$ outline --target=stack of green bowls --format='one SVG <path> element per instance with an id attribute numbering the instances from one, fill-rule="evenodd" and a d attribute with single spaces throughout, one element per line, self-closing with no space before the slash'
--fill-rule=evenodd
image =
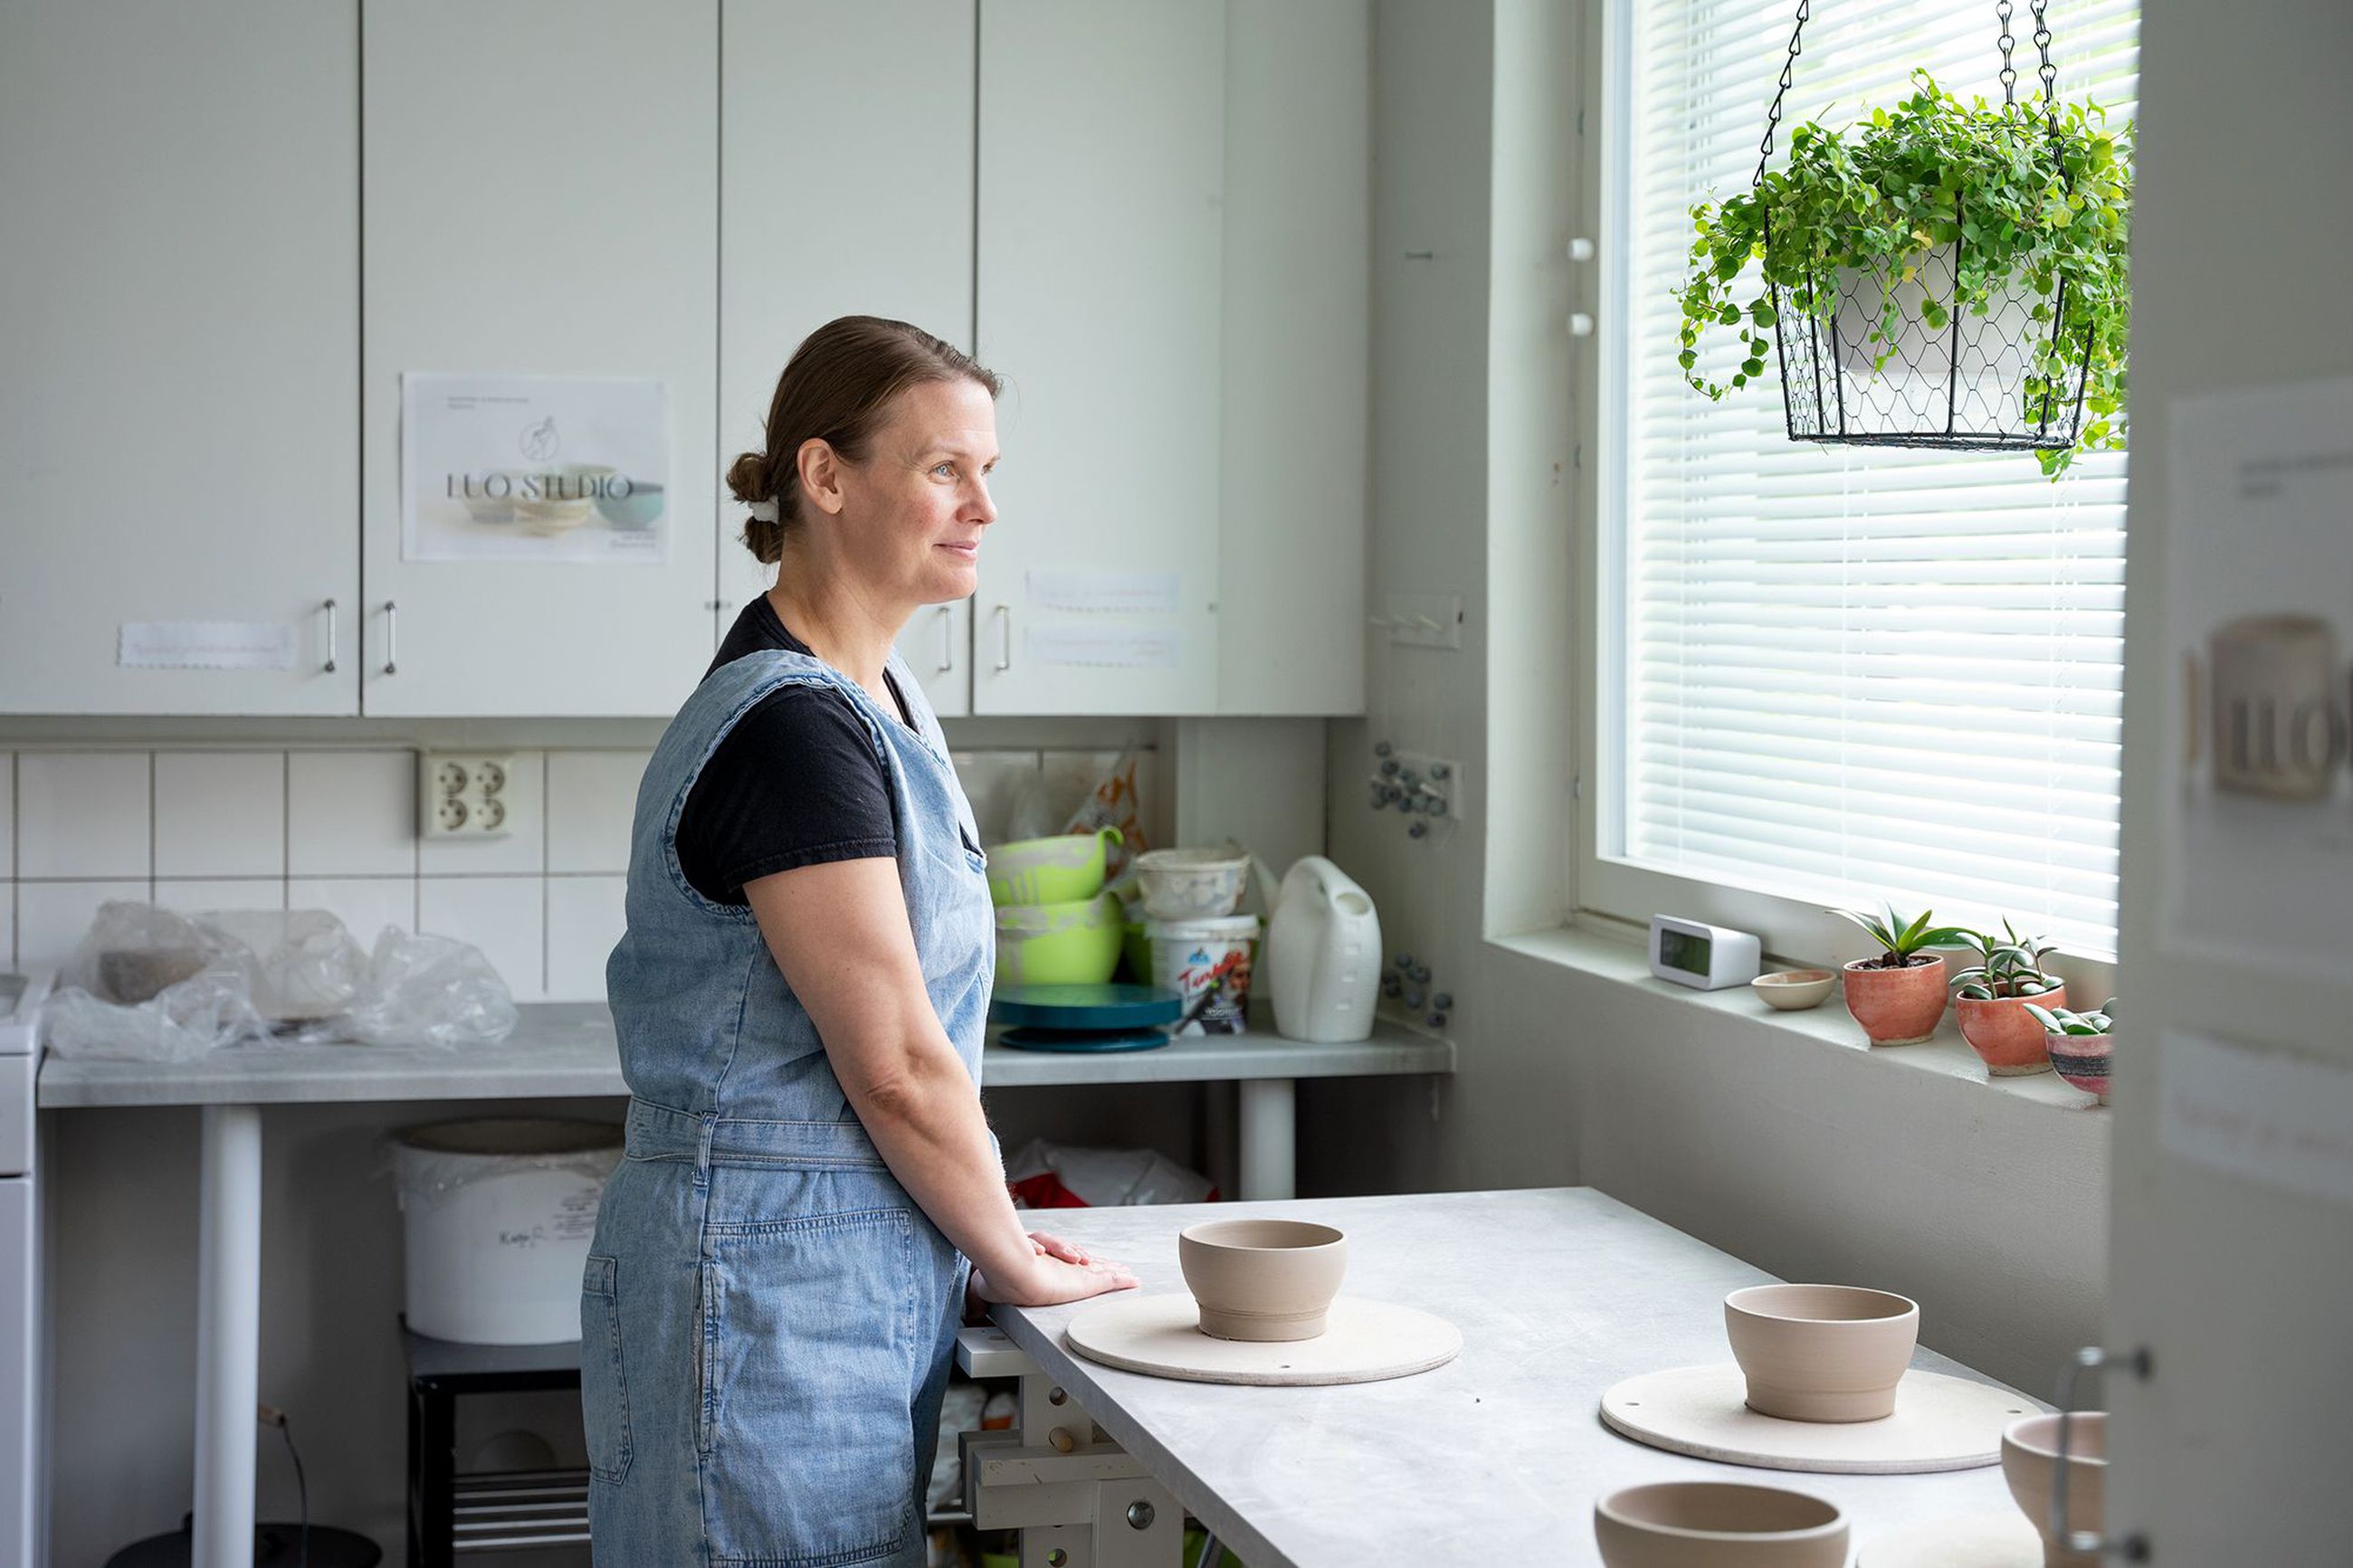
<path id="1" fill-rule="evenodd" d="M 1118 897 L 1105 891 L 1107 845 L 1122 841 L 1118 829 L 1107 826 L 1095 833 L 1026 839 L 991 848 L 987 877 L 996 910 L 997 978 L 1000 984 L 1096 984 L 1109 982 L 1120 961 L 1125 916 Z"/>

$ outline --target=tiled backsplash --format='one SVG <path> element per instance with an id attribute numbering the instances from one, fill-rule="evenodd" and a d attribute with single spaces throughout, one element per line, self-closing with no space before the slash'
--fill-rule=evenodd
<path id="1" fill-rule="evenodd" d="M 601 1000 L 605 961 L 621 932 L 630 816 L 646 752 L 595 750 L 517 751 L 510 791 L 541 830 L 478 844 L 421 840 L 417 830 L 417 752 L 408 749 L 29 749 L 0 754 L 0 960 L 20 968 L 52 967 L 69 954 L 105 900 L 150 900 L 176 910 L 321 908 L 338 915 L 364 946 L 387 924 L 459 937 L 480 946 L 520 1000 Z M 1022 749 L 957 752 L 955 761 L 987 843 L 1056 827 L 1115 758 L 1107 752 Z"/>

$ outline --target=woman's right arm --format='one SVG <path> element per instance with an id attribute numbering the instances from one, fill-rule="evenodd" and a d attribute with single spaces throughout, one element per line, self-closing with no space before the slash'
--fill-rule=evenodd
<path id="1" fill-rule="evenodd" d="M 1077 1265 L 1043 1252 L 1030 1239 L 1011 1203 L 973 1079 L 945 1034 L 926 991 L 894 859 L 869 857 L 800 867 L 747 882 L 744 889 L 769 948 L 791 989 L 811 1016 L 844 1093 L 890 1170 L 938 1228 L 973 1263 L 986 1298 L 1020 1305 L 1049 1305 L 1134 1286 L 1134 1279 L 1122 1267 L 1098 1259 Z"/>

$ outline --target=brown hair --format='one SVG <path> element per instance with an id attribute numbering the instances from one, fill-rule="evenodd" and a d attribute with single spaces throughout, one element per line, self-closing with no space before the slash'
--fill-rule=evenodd
<path id="1" fill-rule="evenodd" d="M 898 394 L 917 384 L 969 380 L 997 397 L 1002 379 L 953 345 L 905 321 L 870 316 L 844 316 L 816 329 L 797 347 L 780 376 L 765 425 L 766 449 L 741 454 L 728 468 L 725 482 L 743 505 L 775 500 L 777 521 L 747 520 L 741 539 L 762 563 L 779 561 L 785 534 L 798 518 L 797 454 L 805 442 L 820 438 L 849 462 L 862 461 L 885 409 Z"/>

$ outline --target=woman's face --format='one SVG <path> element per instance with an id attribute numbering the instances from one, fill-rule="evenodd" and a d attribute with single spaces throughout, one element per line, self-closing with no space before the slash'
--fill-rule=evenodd
<path id="1" fill-rule="evenodd" d="M 976 592 L 980 536 L 997 515 L 987 491 L 987 476 L 997 458 L 993 400 L 984 387 L 960 378 L 915 384 L 894 398 L 863 462 L 830 464 L 832 496 L 817 489 L 818 503 L 839 518 L 838 535 L 846 562 L 869 591 L 911 608 L 960 599 Z"/>

